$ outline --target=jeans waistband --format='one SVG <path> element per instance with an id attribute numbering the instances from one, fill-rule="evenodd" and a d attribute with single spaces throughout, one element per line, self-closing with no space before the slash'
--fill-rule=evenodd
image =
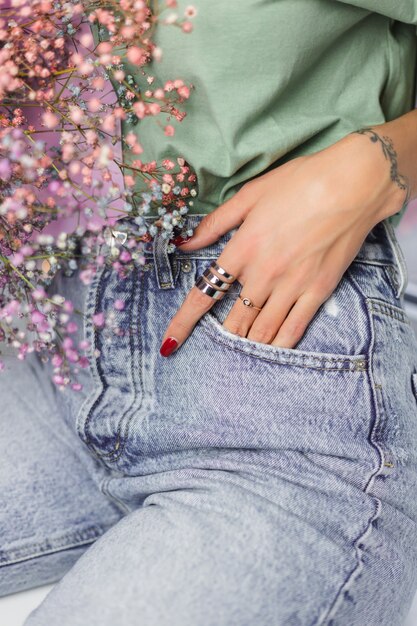
<path id="1" fill-rule="evenodd" d="M 393 281 L 397 288 L 397 298 L 404 293 L 408 279 L 407 267 L 405 257 L 397 238 L 395 230 L 391 223 L 386 219 L 374 226 L 368 234 L 354 260 L 370 264 L 382 264 L 391 266 Z M 192 259 L 201 258 L 213 259 L 219 257 L 224 247 L 238 229 L 238 226 L 221 236 L 217 241 L 197 250 L 187 252 L 178 247 L 172 252 L 168 252 L 169 239 L 163 237 L 159 230 L 153 240 L 145 245 L 144 252 L 145 258 L 153 258 L 157 272 L 158 285 L 162 289 L 170 289 L 175 288 L 179 271 L 179 265 L 176 261 L 188 258 Z M 191 214 L 186 216 L 184 230 L 195 229 L 203 218 L 205 214 Z M 144 216 L 145 220 L 154 221 L 153 217 Z"/>

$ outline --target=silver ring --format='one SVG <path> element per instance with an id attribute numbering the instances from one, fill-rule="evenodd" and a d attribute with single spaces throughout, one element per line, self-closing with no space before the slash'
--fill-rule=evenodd
<path id="1" fill-rule="evenodd" d="M 209 267 L 204 270 L 202 276 L 205 277 L 211 284 L 219 289 L 225 290 L 229 288 L 231 285 L 231 283 L 224 281 L 211 271 L 210 267 Z"/>
<path id="2" fill-rule="evenodd" d="M 235 280 L 235 276 L 229 273 L 223 268 L 222 268 L 215 260 L 210 263 L 209 267 L 211 267 L 215 269 L 224 278 L 233 282 Z"/>
<path id="3" fill-rule="evenodd" d="M 215 261 L 212 261 L 208 267 L 204 271 L 196 280 L 195 285 L 197 287 L 204 293 L 216 300 L 220 300 L 225 294 L 233 283 L 235 279 L 233 275 L 229 273 Z M 231 281 L 230 283 L 220 278 L 211 270 L 211 268 L 215 269 L 222 277 Z"/>
<path id="4" fill-rule="evenodd" d="M 202 275 L 196 280 L 195 286 L 197 287 L 204 293 L 216 300 L 220 300 L 224 296 L 227 291 L 227 289 L 220 290 L 210 284 L 206 281 Z"/>

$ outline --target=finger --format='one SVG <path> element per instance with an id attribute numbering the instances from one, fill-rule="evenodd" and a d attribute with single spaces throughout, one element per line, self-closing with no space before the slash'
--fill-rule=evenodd
<path id="1" fill-rule="evenodd" d="M 295 291 L 295 285 L 294 281 L 287 279 L 276 282 L 271 294 L 271 289 L 272 281 L 269 282 L 269 290 L 270 294 L 259 313 L 254 319 L 248 331 L 247 338 L 261 343 L 270 344 L 274 339 L 281 325 L 299 296 L 299 291 Z M 245 293 L 250 290 L 245 287 Z"/>
<path id="2" fill-rule="evenodd" d="M 280 327 L 278 332 L 270 344 L 284 348 L 293 348 L 302 338 L 309 324 L 325 299 L 325 297 L 320 297 L 311 291 L 306 291 L 300 296 L 294 304 Z"/>
<path id="3" fill-rule="evenodd" d="M 236 227 L 240 226 L 243 222 L 252 205 L 249 194 L 240 189 L 234 196 L 206 215 L 202 219 L 195 229 L 193 234 L 189 241 L 176 245 L 181 245 L 181 249 L 189 251 L 204 247 L 218 240 L 224 234 Z"/>
<path id="4" fill-rule="evenodd" d="M 261 312 L 256 307 L 262 308 L 267 301 L 271 293 L 271 281 L 264 275 L 260 272 L 252 271 L 247 280 L 242 286 L 239 297 L 236 300 L 222 324 L 228 331 L 239 336 L 246 337 L 249 330 Z M 248 298 L 254 306 L 250 306 L 244 303 Z M 260 280 L 259 275 L 265 277 Z M 277 327 L 275 323 L 274 335 Z"/>
<path id="5" fill-rule="evenodd" d="M 161 345 L 160 352 L 163 356 L 169 356 L 173 351 L 177 351 L 191 333 L 199 318 L 210 309 L 217 300 L 201 291 L 198 287 L 193 286 L 189 292 L 180 308 L 172 318 L 164 334 Z"/>
<path id="6" fill-rule="evenodd" d="M 164 334 L 161 345 L 160 352 L 162 356 L 167 356 L 178 349 L 191 333 L 198 320 L 212 307 L 217 300 L 207 294 L 202 292 L 199 287 L 194 285 L 188 293 L 181 306 L 171 320 Z M 240 249 L 239 244 L 235 242 L 233 237 L 223 249 L 221 254 L 216 261 L 222 268 L 233 276 L 233 280 L 224 281 L 230 284 L 239 277 L 242 263 L 242 254 L 237 253 Z M 222 279 L 224 278 L 214 269 L 210 268 L 215 275 Z"/>

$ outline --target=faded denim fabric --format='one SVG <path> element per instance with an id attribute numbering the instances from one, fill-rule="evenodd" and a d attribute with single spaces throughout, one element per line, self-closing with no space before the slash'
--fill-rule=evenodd
<path id="1" fill-rule="evenodd" d="M 235 282 L 232 295 L 217 302 L 200 320 L 182 347 L 166 359 L 158 353 L 163 333 L 198 276 L 220 254 L 234 230 L 202 250 L 167 254 L 166 241 L 159 236 L 146 247 L 146 265 L 121 281 L 110 268 L 102 268 L 91 285 L 81 290 L 77 280 L 60 277 L 63 289 L 86 311 L 85 335 L 99 352 L 86 376 L 82 395 L 56 391 L 48 381 L 48 368 L 34 357 L 0 376 L 3 420 L 0 438 L 1 523 L 0 584 L 2 595 L 62 578 L 26 621 L 25 626 L 308 626 L 400 626 L 407 615 L 417 584 L 417 341 L 402 303 L 407 279 L 406 263 L 392 226 L 386 220 L 374 227 L 329 299 L 320 307 L 296 348 L 287 349 L 260 343 L 231 333 L 221 326 L 242 284 Z M 119 337 L 92 327 L 92 314 L 110 309 L 117 298 L 127 302 L 123 311 L 114 311 Z M 195 227 L 202 215 L 189 215 L 189 226 Z"/>

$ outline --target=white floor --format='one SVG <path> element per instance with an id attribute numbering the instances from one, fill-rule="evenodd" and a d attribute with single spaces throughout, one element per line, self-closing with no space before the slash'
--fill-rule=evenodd
<path id="1" fill-rule="evenodd" d="M 34 608 L 38 606 L 49 591 L 54 585 L 48 585 L 39 588 L 11 595 L 0 599 L 0 624 L 10 626 L 22 626 L 25 619 Z M 413 606 L 408 619 L 404 626 L 417 626 L 417 594 L 416 594 Z"/>
<path id="2" fill-rule="evenodd" d="M 53 585 L 47 585 L 38 588 L 0 598 L 0 624 L 10 626 L 22 626 L 24 621 L 31 611 L 40 604 Z"/>

